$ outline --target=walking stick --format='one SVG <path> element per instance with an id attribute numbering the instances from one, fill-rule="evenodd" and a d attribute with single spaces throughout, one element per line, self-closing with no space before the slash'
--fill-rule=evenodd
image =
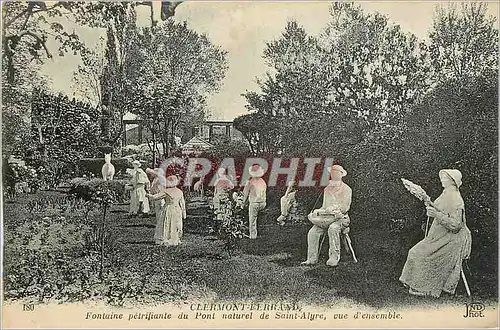
<path id="1" fill-rule="evenodd" d="M 359 262 L 358 261 L 355 255 L 355 253 L 353 249 L 350 237 L 348 233 L 347 233 L 345 234 L 344 234 L 347 241 L 348 245 L 353 257 L 355 263 Z"/>
<path id="2" fill-rule="evenodd" d="M 466 278 L 462 267 L 461 269 L 461 276 L 465 286 L 467 293 L 469 297 L 471 296 L 471 292 Z"/>

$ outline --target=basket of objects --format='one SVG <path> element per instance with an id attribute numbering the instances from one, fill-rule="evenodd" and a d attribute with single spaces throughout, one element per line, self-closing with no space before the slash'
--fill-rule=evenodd
<path id="1" fill-rule="evenodd" d="M 316 209 L 308 215 L 308 220 L 313 224 L 325 229 L 329 227 L 332 223 L 344 217 L 344 214 L 337 208 L 335 207 L 325 208 Z"/>

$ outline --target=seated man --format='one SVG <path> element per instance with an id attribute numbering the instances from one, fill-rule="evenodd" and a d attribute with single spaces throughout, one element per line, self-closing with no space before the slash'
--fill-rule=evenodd
<path id="1" fill-rule="evenodd" d="M 316 264 L 318 262 L 319 246 L 320 239 L 324 235 L 326 230 L 328 231 L 329 243 L 329 258 L 326 264 L 329 266 L 336 266 L 340 259 L 340 234 L 342 230 L 347 230 L 350 220 L 347 213 L 350 208 L 352 195 L 352 191 L 350 187 L 341 180 L 348 173 L 339 165 L 334 165 L 327 169 L 330 173 L 331 179 L 328 186 L 324 190 L 323 204 L 321 209 L 331 211 L 335 221 L 329 225 L 328 229 L 314 225 L 310 230 L 308 234 L 308 253 L 307 260 L 301 264 L 306 265 Z"/>

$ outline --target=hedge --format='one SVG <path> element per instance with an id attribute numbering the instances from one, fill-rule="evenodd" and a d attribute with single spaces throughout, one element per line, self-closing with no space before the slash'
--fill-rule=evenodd
<path id="1" fill-rule="evenodd" d="M 69 193 L 73 195 L 78 198 L 88 201 L 92 200 L 97 190 L 106 182 L 107 187 L 113 192 L 115 197 L 117 198 L 117 202 L 123 202 L 128 200 L 127 192 L 125 188 L 126 184 L 130 182 L 127 180 L 117 180 L 105 181 L 99 178 L 90 179 L 79 177 L 71 180 Z"/>

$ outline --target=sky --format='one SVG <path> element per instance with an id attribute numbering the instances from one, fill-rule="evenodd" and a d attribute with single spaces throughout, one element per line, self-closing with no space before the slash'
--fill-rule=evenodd
<path id="1" fill-rule="evenodd" d="M 190 0 L 184 2 L 177 7 L 174 20 L 180 22 L 187 21 L 188 27 L 198 32 L 206 34 L 213 43 L 220 46 L 228 52 L 227 56 L 229 68 L 219 92 L 208 97 L 208 110 L 210 120 L 231 120 L 240 115 L 246 113 L 244 97 L 240 95 L 248 91 L 258 91 L 257 78 L 263 77 L 268 70 L 262 57 L 266 42 L 279 38 L 287 22 L 294 19 L 311 35 L 318 35 L 326 25 L 329 19 L 329 7 L 331 2 L 325 1 L 264 2 L 238 1 L 198 1 Z M 436 5 L 441 4 L 446 5 L 448 1 L 437 2 L 427 1 L 359 1 L 359 5 L 368 12 L 378 12 L 387 16 L 391 22 L 401 26 L 402 30 L 413 33 L 420 38 L 426 38 L 431 25 Z M 73 95 L 72 76 L 79 63 L 79 58 L 70 54 L 63 57 L 56 56 L 44 64 L 41 72 L 50 78 L 54 90 Z M 88 45 L 96 44 L 101 33 L 93 29 L 74 26 L 77 33 Z M 145 7 L 138 11 L 139 24 L 149 24 L 149 9 Z M 488 2 L 488 14 L 498 18 L 498 2 Z M 155 3 L 155 16 L 159 16 L 159 3 Z"/>

